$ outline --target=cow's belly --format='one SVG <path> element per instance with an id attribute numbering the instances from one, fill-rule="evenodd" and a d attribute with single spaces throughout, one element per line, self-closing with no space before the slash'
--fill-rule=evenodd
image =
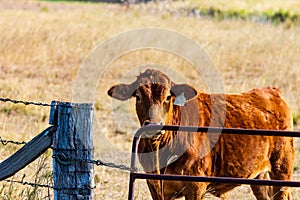
<path id="1" fill-rule="evenodd" d="M 210 183 L 207 187 L 207 189 L 206 190 L 210 192 L 212 194 L 218 197 L 219 197 L 224 194 L 228 192 L 238 186 L 241 186 L 238 184 L 226 184 L 214 183 Z M 267 179 L 269 179 L 269 176 L 266 174 L 269 172 L 264 171 L 263 172 L 253 173 L 253 175 L 248 179 L 253 178 L 255 178 L 259 176 L 261 173 L 261 175 L 264 174 L 263 177 Z"/>
<path id="2" fill-rule="evenodd" d="M 271 152 L 270 147 L 270 142 L 271 138 L 263 136 L 251 136 L 227 135 L 221 136 L 219 143 L 217 143 L 215 150 L 215 158 L 213 176 L 229 177 L 244 178 L 254 178 L 264 171 L 270 171 L 271 168 L 270 161 Z"/>

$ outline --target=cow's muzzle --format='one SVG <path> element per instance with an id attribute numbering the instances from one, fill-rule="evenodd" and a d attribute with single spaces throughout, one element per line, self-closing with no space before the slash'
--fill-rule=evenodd
<path id="1" fill-rule="evenodd" d="M 160 136 L 161 135 L 165 133 L 165 131 L 163 130 L 159 130 L 155 129 L 151 130 L 151 127 L 149 127 L 149 130 L 147 130 L 146 135 L 146 136 L 151 138 L 155 137 L 155 138 Z M 161 122 L 151 122 L 153 121 L 146 120 L 143 124 L 143 126 L 152 126 L 153 125 L 163 126 L 163 123 Z"/>

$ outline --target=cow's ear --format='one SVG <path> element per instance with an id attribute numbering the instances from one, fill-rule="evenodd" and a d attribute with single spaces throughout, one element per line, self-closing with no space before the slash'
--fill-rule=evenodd
<path id="1" fill-rule="evenodd" d="M 172 95 L 177 97 L 181 95 L 184 95 L 185 99 L 188 100 L 194 98 L 196 95 L 197 97 L 197 90 L 195 89 L 191 86 L 187 84 L 177 84 L 171 87 L 171 93 Z"/>
<path id="2" fill-rule="evenodd" d="M 120 84 L 118 85 L 112 86 L 108 91 L 108 95 L 115 99 L 123 101 L 127 100 L 133 96 L 135 92 L 135 91 L 132 86 L 133 85 L 127 84 Z"/>

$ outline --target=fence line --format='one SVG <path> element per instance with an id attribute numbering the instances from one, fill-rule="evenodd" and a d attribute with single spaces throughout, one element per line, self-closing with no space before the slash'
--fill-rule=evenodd
<path id="1" fill-rule="evenodd" d="M 75 158 L 71 158 L 61 157 L 61 155 L 53 155 L 52 158 L 61 160 L 59 161 L 67 163 L 72 162 L 87 163 L 91 163 L 97 166 L 101 166 L 118 169 L 130 172 L 133 171 L 137 171 L 137 169 L 126 166 L 122 164 L 117 164 L 110 162 L 105 162 L 99 159 L 95 160 L 81 159 Z M 21 142 L 19 141 L 9 140 L 4 140 L 0 135 L 0 143 L 3 145 L 13 144 L 18 145 L 24 145 L 28 143 L 24 141 Z M 52 150 L 56 148 L 50 147 Z"/>
<path id="2" fill-rule="evenodd" d="M 65 181 L 60 185 L 54 184 L 59 180 L 55 179 L 55 173 L 62 168 L 71 169 L 79 167 L 79 176 L 81 176 L 85 166 L 103 166 L 123 170 L 130 172 L 134 170 L 124 165 L 120 165 L 100 160 L 88 159 L 85 156 L 81 157 L 76 157 L 73 151 L 68 152 L 69 149 L 60 149 L 62 140 L 57 140 L 56 143 L 52 140 L 57 133 L 56 128 L 58 122 L 57 117 L 61 117 L 60 123 L 69 121 L 73 127 L 75 125 L 72 120 L 70 121 L 68 116 L 74 108 L 74 115 L 80 115 L 80 113 L 93 113 L 87 109 L 93 110 L 92 105 L 82 104 L 64 103 L 53 101 L 49 104 L 37 102 L 18 100 L 7 98 L 0 98 L 0 102 L 18 104 L 30 105 L 47 107 L 51 108 L 50 112 L 49 123 L 53 125 L 39 134 L 30 141 L 28 142 L 2 139 L 0 136 L 0 144 L 5 145 L 9 144 L 24 145 L 24 146 L 7 159 L 0 163 L 0 181 L 4 181 L 10 183 L 16 183 L 33 187 L 40 187 L 54 189 L 54 198 L 59 199 L 69 195 L 69 192 L 77 191 L 75 195 L 76 198 L 86 196 L 86 192 L 81 194 L 82 190 L 91 191 L 91 199 L 93 199 L 93 189 L 95 189 L 93 183 L 89 186 L 85 184 L 80 184 L 77 186 L 73 187 L 73 182 L 69 185 L 65 185 Z M 54 185 L 50 185 L 28 182 L 24 180 L 25 176 L 20 180 L 8 180 L 7 178 L 13 175 L 26 166 L 42 154 L 42 153 L 51 147 L 53 151 L 53 163 L 56 163 L 61 166 L 57 169 L 53 168 L 53 173 Z M 85 115 L 84 114 L 75 121 L 77 122 L 84 119 Z M 74 133 L 74 138 L 79 136 L 76 136 L 77 129 L 83 124 L 79 124 Z M 65 109 L 64 114 L 63 114 L 57 110 L 60 109 Z M 64 178 L 69 175 L 63 174 L 59 176 Z M 93 151 L 93 148 L 88 148 L 87 151 Z M 93 173 L 88 171 L 92 176 L 91 180 L 93 180 Z M 68 154 L 66 157 L 61 152 Z M 62 130 L 63 124 L 59 124 Z M 84 183 L 84 179 L 82 179 L 82 183 Z M 79 146 L 77 144 L 73 146 Z M 78 165 L 75 163 L 81 163 Z M 63 191 L 69 191 L 66 193 Z M 73 173 L 72 169 L 70 172 Z M 66 141 L 68 144 L 68 139 Z"/>
<path id="3" fill-rule="evenodd" d="M 97 166 L 102 166 L 111 168 L 118 169 L 130 172 L 135 171 L 137 171 L 136 168 L 132 168 L 121 164 L 117 164 L 109 162 L 105 162 L 99 159 L 95 160 L 84 159 L 72 158 L 68 158 L 62 155 L 53 155 L 52 157 L 53 159 L 57 159 L 58 161 L 67 165 L 68 164 L 71 162 L 85 163 L 89 163 L 93 164 Z M 11 182 L 15 183 L 19 183 L 25 185 L 33 186 L 36 187 L 36 186 L 41 187 L 46 187 L 53 188 L 53 186 L 37 184 L 34 183 L 24 182 L 23 179 L 21 181 L 9 180 L 0 180 L 1 181 Z M 23 145 L 28 143 L 24 141 L 22 141 L 22 142 L 10 140 L 3 140 L 0 135 L 0 140 L 1 144 L 6 145 L 10 144 L 9 143 L 17 145 Z M 52 150 L 56 148 L 51 147 Z"/>
<path id="4" fill-rule="evenodd" d="M 275 185 L 279 185 L 293 187 L 300 187 L 300 182 L 290 181 L 258 180 L 241 179 L 225 177 L 203 177 L 172 175 L 161 175 L 137 173 L 137 169 L 135 165 L 137 153 L 137 144 L 142 133 L 149 130 L 169 130 L 178 131 L 201 132 L 233 134 L 261 135 L 272 136 L 300 137 L 300 132 L 288 131 L 260 130 L 254 130 L 234 128 L 210 127 L 198 127 L 176 126 L 163 126 L 153 125 L 140 128 L 136 133 L 133 139 L 132 146 L 132 155 L 131 166 L 120 165 L 99 160 L 90 159 L 76 157 L 70 155 L 78 155 L 73 153 L 73 149 L 61 149 L 55 145 L 51 147 L 52 144 L 52 134 L 56 132 L 57 114 L 57 107 L 59 102 L 54 101 L 50 104 L 28 101 L 16 100 L 8 98 L 0 98 L 0 101 L 5 102 L 9 102 L 15 104 L 33 105 L 38 106 L 51 107 L 49 123 L 54 125 L 45 130 L 28 143 L 23 141 L 23 142 L 2 139 L 0 135 L 0 143 L 5 146 L 9 143 L 17 145 L 25 145 L 9 158 L 0 163 L 0 172 L 6 172 L 0 175 L 0 181 L 4 181 L 12 183 L 17 183 L 34 187 L 42 187 L 54 189 L 57 193 L 58 190 L 70 190 L 77 189 L 82 190 L 87 189 L 92 191 L 95 188 L 93 184 L 89 185 L 83 185 L 79 188 L 69 187 L 60 187 L 43 184 L 29 183 L 31 182 L 24 181 L 25 176 L 24 175 L 21 181 L 9 180 L 3 180 L 17 172 L 7 169 L 13 165 L 13 169 L 17 171 L 27 165 L 42 154 L 47 148 L 52 148 L 54 153 L 52 157 L 54 162 L 61 166 L 68 166 L 77 163 L 82 163 L 108 167 L 123 170 L 130 172 L 130 178 L 129 199 L 133 199 L 134 180 L 137 179 L 180 180 L 204 182 L 210 182 L 229 183 L 233 182 L 243 184 Z M 14 163 L 24 152 L 28 151 L 29 147 L 39 149 L 35 153 L 26 158 L 21 165 Z M 86 109 L 86 107 L 81 104 L 64 103 L 59 106 L 64 107 L 80 109 Z M 87 151 L 93 151 L 93 148 L 86 148 Z M 46 134 L 46 132 L 51 132 L 51 134 Z M 90 193 L 93 197 L 93 192 Z M 90 106 L 89 109 L 93 109 Z M 68 112 L 73 109 L 69 109 Z"/>

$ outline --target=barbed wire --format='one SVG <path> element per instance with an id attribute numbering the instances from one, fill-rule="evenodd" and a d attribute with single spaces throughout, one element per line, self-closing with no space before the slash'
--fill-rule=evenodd
<path id="1" fill-rule="evenodd" d="M 9 102 L 15 104 L 23 104 L 27 106 L 27 105 L 31 105 L 47 107 L 53 107 L 57 106 L 55 102 L 53 103 L 55 104 L 51 104 L 38 102 L 31 101 L 17 100 L 9 98 L 1 98 L 0 96 L 0 102 Z M 75 105 L 71 105 L 71 103 L 69 104 L 65 102 L 66 103 L 58 106 L 69 108 L 84 109 L 93 109 L 91 110 L 95 109 L 92 107 L 88 108 L 82 107 Z"/>
<path id="2" fill-rule="evenodd" d="M 37 187 L 47 188 L 54 189 L 54 187 L 50 185 L 44 184 L 35 183 L 24 181 L 24 180 L 26 176 L 24 173 L 22 179 L 18 181 L 19 180 L 13 180 L 7 179 L 2 181 L 4 181 L 10 183 L 16 183 L 21 184 L 26 186 Z"/>
<path id="3" fill-rule="evenodd" d="M 137 168 L 134 168 L 128 167 L 124 165 L 119 165 L 112 163 L 106 163 L 100 160 L 93 160 L 93 163 L 98 166 L 104 166 L 108 167 L 122 170 L 132 172 L 137 172 Z"/>
<path id="4" fill-rule="evenodd" d="M 27 186 L 36 187 L 40 187 L 54 189 L 54 187 L 50 185 L 42 184 L 34 183 L 21 180 L 22 181 L 12 180 L 3 180 L 3 181 L 11 183 L 17 183 Z"/>
<path id="5" fill-rule="evenodd" d="M 93 164 L 97 166 L 105 166 L 111 168 L 119 169 L 124 171 L 135 172 L 137 171 L 137 168 L 132 168 L 121 164 L 117 164 L 109 162 L 103 162 L 103 161 L 98 159 L 98 160 L 85 159 L 73 158 L 67 158 L 66 156 L 59 154 L 57 155 L 53 155 L 52 157 L 58 161 L 56 162 L 58 162 L 64 165 L 68 165 L 72 163 L 70 162 L 88 163 Z"/>
<path id="6" fill-rule="evenodd" d="M 24 145 L 28 143 L 24 141 L 22 141 L 22 142 L 10 140 L 1 139 L 3 138 L 0 136 L 0 142 L 2 145 L 6 145 L 10 143 L 12 144 L 19 145 Z"/>
<path id="7" fill-rule="evenodd" d="M 90 163 L 99 166 L 104 166 L 117 169 L 123 170 L 131 172 L 136 172 L 137 170 L 137 168 L 131 168 L 124 165 L 116 165 L 118 164 L 104 162 L 100 160 L 79 159 L 75 158 L 71 158 L 65 159 L 64 157 L 64 161 L 60 160 L 63 159 L 59 156 L 51 156 L 56 159 L 62 164 L 67 165 L 65 164 L 69 164 L 72 162 L 86 163 Z M 25 175 L 26 174 L 24 174 L 21 180 L 9 180 L 11 179 L 1 180 L 10 183 L 16 183 L 24 185 L 24 186 L 39 187 L 51 189 L 58 189 L 60 188 L 55 188 L 54 186 L 46 184 L 35 183 L 26 181 L 24 181 Z M 91 188 L 94 189 L 96 188 Z"/>
<path id="8" fill-rule="evenodd" d="M 42 106 L 51 106 L 51 104 L 49 104 L 37 102 L 28 101 L 18 100 L 7 98 L 1 98 L 0 96 L 0 101 L 5 102 L 9 102 L 15 104 L 33 105 Z M 3 138 L 0 136 L 0 142 L 2 145 L 6 145 L 10 143 L 12 144 L 19 145 L 23 145 L 27 144 L 27 143 L 23 141 L 22 142 L 10 140 L 1 139 Z"/>
<path id="9" fill-rule="evenodd" d="M 8 98 L 1 98 L 0 96 L 0 101 L 5 102 L 9 102 L 14 104 L 18 104 L 31 105 L 41 106 L 45 106 L 49 107 L 53 105 L 50 104 L 38 102 L 28 101 L 21 100 L 17 100 Z"/>

